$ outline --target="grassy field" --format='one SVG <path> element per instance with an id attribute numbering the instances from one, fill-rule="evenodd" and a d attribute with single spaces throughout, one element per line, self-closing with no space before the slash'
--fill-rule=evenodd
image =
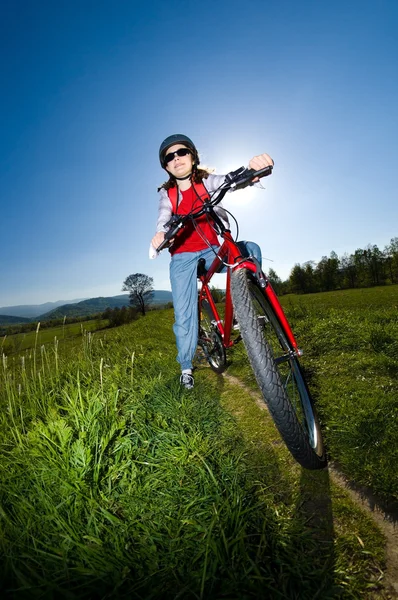
<path id="1" fill-rule="evenodd" d="M 343 470 L 359 484 L 370 486 L 373 491 L 387 499 L 398 500 L 398 286 L 383 287 L 304 296 L 286 297 L 284 301 L 288 315 L 295 324 L 295 330 L 306 352 L 305 365 L 324 425 L 326 439 L 331 456 L 340 463 Z"/>
<path id="2" fill-rule="evenodd" d="M 389 598 L 382 586 L 384 565 L 384 538 L 370 520 L 330 481 L 328 472 L 308 473 L 292 461 L 268 416 L 246 390 L 230 379 L 235 373 L 250 386 L 253 378 L 237 345 L 227 377 L 219 377 L 199 362 L 195 389 L 190 393 L 179 388 L 170 310 L 154 312 L 128 326 L 94 333 L 58 345 L 56 340 L 2 360 L 0 380 L 0 512 L 1 592 L 13 598 L 273 598 L 278 599 Z M 389 302 L 371 309 L 369 317 L 366 304 L 334 307 L 332 295 L 283 299 L 307 354 L 306 369 L 316 392 L 330 453 L 360 477 L 362 470 L 350 460 L 342 460 L 354 437 L 341 434 L 350 428 L 358 432 L 357 413 L 367 417 L 364 435 L 379 423 L 358 390 L 354 360 L 380 360 L 380 352 L 369 350 L 370 333 L 378 312 L 386 314 L 388 335 L 398 340 Z M 390 390 L 397 384 L 391 371 L 387 390 L 380 393 L 388 408 L 396 396 Z M 366 462 L 376 485 L 388 493 L 381 470 Z M 374 449 L 357 443 L 350 454 L 369 457 Z M 394 458 L 397 437 L 391 438 L 383 454 Z M 380 372 L 372 372 L 370 389 L 378 390 Z M 363 345 L 358 345 L 352 333 L 362 328 Z M 352 391 L 356 392 L 355 409 L 348 410 Z M 340 352 L 357 356 L 350 365 Z M 351 339 L 351 351 L 340 346 Z M 385 435 L 397 436 L 385 427 Z M 335 344 L 326 343 L 326 333 Z"/>
<path id="3" fill-rule="evenodd" d="M 398 502 L 398 478 L 397 474 L 398 452 L 398 286 L 304 295 L 284 296 L 281 300 L 304 353 L 302 363 L 320 414 L 329 455 L 351 479 L 360 485 L 369 487 L 386 501 Z M 240 345 L 233 350 L 230 372 L 237 375 L 254 389 L 256 384 L 246 366 L 246 354 Z"/>
<path id="4" fill-rule="evenodd" d="M 6 351 L 5 353 L 12 353 L 21 352 L 30 348 L 39 347 L 44 344 L 53 343 L 55 338 L 62 342 L 63 340 L 82 336 L 84 331 L 88 332 L 97 330 L 107 326 L 108 321 L 103 319 L 92 320 L 75 323 L 68 323 L 55 327 L 42 329 L 38 325 L 38 331 L 32 331 L 25 333 L 20 333 L 9 336 L 4 336 L 0 342 L 0 351 Z"/>

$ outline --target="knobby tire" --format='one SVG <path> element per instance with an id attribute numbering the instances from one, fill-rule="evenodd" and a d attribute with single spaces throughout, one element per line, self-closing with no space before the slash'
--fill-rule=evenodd
<path id="1" fill-rule="evenodd" d="M 232 274 L 231 283 L 231 290 L 235 314 L 240 326 L 240 331 L 254 374 L 270 413 L 287 447 L 297 462 L 305 468 L 314 470 L 324 468 L 327 464 L 323 446 L 321 431 L 310 394 L 298 361 L 278 319 L 259 284 L 251 273 L 244 269 L 239 269 Z"/>

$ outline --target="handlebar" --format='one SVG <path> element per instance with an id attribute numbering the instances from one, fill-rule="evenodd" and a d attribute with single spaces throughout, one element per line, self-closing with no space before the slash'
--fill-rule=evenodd
<path id="1" fill-rule="evenodd" d="M 168 246 L 171 239 L 175 237 L 179 230 L 185 223 L 189 219 L 197 218 L 209 211 L 209 207 L 212 208 L 221 202 L 227 192 L 242 189 L 255 183 L 252 179 L 260 179 L 271 174 L 274 167 L 270 165 L 258 171 L 242 167 L 226 175 L 225 180 L 221 186 L 212 194 L 217 196 L 209 200 L 205 201 L 203 207 L 186 215 L 173 215 L 166 225 L 169 226 L 169 230 L 166 232 L 164 240 L 155 251 L 159 253 Z"/>
<path id="2" fill-rule="evenodd" d="M 227 192 L 230 188 L 233 192 L 234 191 L 254 184 L 253 179 L 257 178 L 259 179 L 266 176 L 271 175 L 273 168 L 272 164 L 260 170 L 256 171 L 252 169 L 247 169 L 242 167 L 236 171 L 229 173 L 226 177 L 226 183 L 230 185 L 223 184 L 221 188 L 223 190 L 225 185 Z"/>

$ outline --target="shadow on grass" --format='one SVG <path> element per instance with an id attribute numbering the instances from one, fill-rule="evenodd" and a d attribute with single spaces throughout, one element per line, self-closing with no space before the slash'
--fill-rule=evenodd
<path id="1" fill-rule="evenodd" d="M 303 522 L 308 538 L 308 552 L 302 559 L 312 564 L 312 576 L 317 584 L 317 589 L 314 598 L 330 599 L 340 597 L 342 590 L 335 582 L 334 572 L 336 559 L 334 549 L 335 535 L 333 521 L 333 515 L 329 473 L 327 469 L 320 471 L 309 471 L 302 468 L 299 484 L 299 494 L 296 505 L 296 515 Z"/>
<path id="2" fill-rule="evenodd" d="M 336 584 L 334 575 L 335 565 L 333 516 L 329 474 L 327 470 L 316 472 L 301 469 L 297 466 L 291 467 L 291 460 L 285 452 L 279 452 L 278 447 L 284 443 L 268 437 L 266 427 L 262 427 L 262 413 L 258 416 L 254 402 L 243 409 L 229 397 L 228 405 L 244 438 L 247 472 L 252 484 L 252 493 L 263 505 L 263 518 L 256 522 L 257 529 L 253 533 L 258 539 L 258 551 L 255 564 L 263 575 L 263 584 L 256 590 L 257 598 L 282 598 L 299 600 L 321 598 L 325 600 L 340 597 L 342 590 Z M 217 390 L 221 398 L 228 388 L 223 378 L 217 378 Z M 300 473 L 299 481 L 295 473 Z"/>

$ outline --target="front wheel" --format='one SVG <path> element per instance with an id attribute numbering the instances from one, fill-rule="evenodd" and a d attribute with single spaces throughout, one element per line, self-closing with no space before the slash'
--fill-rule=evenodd
<path id="1" fill-rule="evenodd" d="M 215 323 L 216 317 L 213 313 L 210 305 L 206 300 L 202 299 L 199 304 L 199 338 L 198 342 L 202 349 L 211 368 L 217 373 L 222 373 L 226 367 L 226 355 L 221 336 Z"/>
<path id="2" fill-rule="evenodd" d="M 231 290 L 235 314 L 239 322 L 241 335 L 258 384 L 271 415 L 287 447 L 297 462 L 307 469 L 323 469 L 327 463 L 324 451 L 320 427 L 310 394 L 296 355 L 288 339 L 263 290 L 251 273 L 243 269 L 233 272 L 231 280 Z"/>

